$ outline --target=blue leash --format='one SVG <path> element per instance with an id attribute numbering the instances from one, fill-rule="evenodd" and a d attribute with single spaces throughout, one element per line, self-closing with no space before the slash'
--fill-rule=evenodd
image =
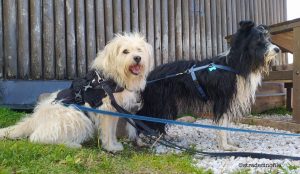
<path id="1" fill-rule="evenodd" d="M 67 105 L 65 106 L 70 106 L 80 110 L 81 111 L 92 112 L 102 114 L 109 115 L 117 117 L 121 117 L 127 119 L 131 119 L 155 122 L 169 124 L 173 124 L 196 127 L 214 129 L 232 131 L 247 132 L 254 133 L 267 134 L 271 134 L 287 136 L 295 136 L 299 137 L 300 135 L 300 134 L 277 133 L 275 132 L 262 131 L 248 130 L 244 129 L 230 128 L 215 126 L 199 124 L 189 123 L 163 119 L 141 116 L 131 114 L 119 113 L 107 111 L 96 109 L 91 108 L 74 104 L 70 104 L 72 105 Z M 186 150 L 184 151 L 215 157 L 226 157 L 230 156 L 237 157 L 247 157 L 256 158 L 263 159 L 261 158 L 274 159 L 283 159 L 300 160 L 300 157 L 291 156 L 283 155 L 279 155 L 263 153 L 245 152 L 206 152 L 188 148 L 181 146 L 175 144 L 169 141 L 163 140 L 155 139 L 154 140 L 152 136 L 146 136 L 153 141 L 158 141 L 159 143 L 168 147 L 180 150 Z"/>
<path id="2" fill-rule="evenodd" d="M 110 115 L 115 117 L 119 117 L 145 121 L 154 122 L 166 124 L 170 124 L 186 126 L 211 129 L 228 131 L 237 132 L 243 132 L 250 133 L 263 134 L 276 135 L 287 136 L 296 137 L 300 137 L 300 134 L 287 133 L 283 133 L 266 131 L 251 130 L 247 129 L 235 128 L 225 127 L 212 125 L 208 125 L 195 123 L 191 123 L 183 122 L 172 120 L 150 117 L 138 115 L 121 113 L 108 111 L 98 109 L 94 109 L 89 107 L 82 106 L 74 104 L 69 105 L 82 111 L 98 113 L 99 114 Z"/>

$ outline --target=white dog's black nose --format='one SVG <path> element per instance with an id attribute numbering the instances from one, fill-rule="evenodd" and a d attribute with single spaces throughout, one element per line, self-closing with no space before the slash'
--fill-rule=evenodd
<path id="1" fill-rule="evenodd" d="M 277 47 L 275 47 L 274 50 L 277 54 L 278 53 L 280 52 L 280 49 Z"/>
<path id="2" fill-rule="evenodd" d="M 141 61 L 141 57 L 139 56 L 135 56 L 134 59 L 136 63 L 139 63 Z"/>

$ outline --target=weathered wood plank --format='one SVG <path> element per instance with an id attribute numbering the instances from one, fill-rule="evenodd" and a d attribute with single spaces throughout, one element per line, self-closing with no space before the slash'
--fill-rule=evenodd
<path id="1" fill-rule="evenodd" d="M 154 29 L 155 35 L 154 33 L 155 39 L 155 57 L 155 65 L 157 66 L 161 64 L 162 63 L 161 56 L 161 7 L 160 0 L 155 0 L 154 3 L 154 15 L 155 13 L 154 20 L 154 24 L 155 24 Z"/>
<path id="2" fill-rule="evenodd" d="M 154 4 L 153 0 L 146 0 L 147 12 L 146 18 L 147 32 L 147 40 L 149 44 L 153 47 L 153 51 L 154 49 L 155 44 L 154 37 Z M 154 56 L 154 52 L 153 55 L 153 57 L 155 60 Z"/>
<path id="3" fill-rule="evenodd" d="M 75 7 L 74 0 L 66 0 L 66 49 L 67 69 L 67 77 L 68 79 L 72 79 L 76 78 L 76 45 L 75 26 Z"/>
<path id="4" fill-rule="evenodd" d="M 105 0 L 105 28 L 106 42 L 110 41 L 113 37 L 113 30 L 114 32 L 113 27 L 113 4 L 112 0 Z"/>
<path id="5" fill-rule="evenodd" d="M 3 10 L 2 11 L 3 7 L 3 2 L 4 1 L 0 0 L 0 79 L 2 79 L 4 75 L 4 57 L 3 42 L 3 12 L 2 14 Z"/>
<path id="6" fill-rule="evenodd" d="M 86 37 L 87 55 L 87 63 L 88 67 L 87 67 L 88 69 L 91 65 L 96 56 L 96 41 L 95 36 L 96 38 L 95 15 L 95 8 L 94 0 L 87 0 L 85 1 L 86 9 Z M 118 24 L 122 27 L 122 23 Z M 118 1 L 113 1 L 116 2 Z M 121 16 L 121 13 L 120 14 Z"/>
<path id="7" fill-rule="evenodd" d="M 118 33 L 122 32 L 122 4 L 121 0 L 114 0 L 113 3 L 113 19 L 114 17 L 113 21 L 115 22 L 113 22 L 114 28 L 113 26 L 114 30 L 114 33 Z"/>
<path id="8" fill-rule="evenodd" d="M 169 57 L 169 61 L 171 62 L 176 60 L 175 49 L 175 0 L 169 0 L 168 3 L 169 8 L 168 9 L 168 17 L 169 15 L 168 24 L 168 30 L 169 28 L 168 34 L 169 32 L 168 39 L 168 43 L 169 51 L 168 53 Z"/>
<path id="9" fill-rule="evenodd" d="M 282 0 L 284 1 L 283 6 L 283 21 L 286 21 L 287 19 L 287 0 Z"/>
<path id="10" fill-rule="evenodd" d="M 161 33 L 162 41 L 162 50 L 161 48 L 162 54 L 161 52 L 162 63 L 167 63 L 169 61 L 168 58 L 168 30 L 169 32 L 168 25 L 168 1 L 162 1 L 161 4 L 161 14 L 162 18 L 161 25 L 162 35 Z"/>
<path id="11" fill-rule="evenodd" d="M 242 20 L 241 3 L 242 0 L 236 0 L 232 3 L 235 4 L 236 18 L 237 23 Z"/>
<path id="12" fill-rule="evenodd" d="M 206 29 L 206 44 L 207 42 L 206 47 L 206 54 L 207 58 L 213 57 L 212 56 L 212 29 L 211 25 L 212 27 L 211 18 L 211 3 L 209 1 L 205 1 L 205 19 L 206 25 L 205 23 Z"/>
<path id="13" fill-rule="evenodd" d="M 54 8 L 53 1 L 43 1 L 43 13 L 42 11 L 43 17 L 43 62 L 44 66 L 43 67 L 44 79 L 54 79 L 55 77 L 55 61 L 54 40 Z"/>
<path id="14" fill-rule="evenodd" d="M 217 54 L 218 48 L 217 48 L 218 46 L 217 41 L 218 43 L 217 30 L 217 24 L 216 17 L 217 19 L 216 8 L 216 0 L 211 0 L 211 33 L 212 49 L 212 56 L 216 56 Z"/>
<path id="15" fill-rule="evenodd" d="M 42 78 L 42 34 L 42 30 L 41 5 L 41 1 L 39 0 L 30 0 L 30 28 L 31 44 L 30 49 L 31 47 L 31 78 L 34 79 L 38 79 Z"/>
<path id="16" fill-rule="evenodd" d="M 266 4 L 266 0 L 262 0 L 261 3 L 261 15 L 262 19 L 261 23 L 267 25 L 267 22 L 266 24 L 267 20 L 267 15 Z"/>
<path id="17" fill-rule="evenodd" d="M 183 58 L 182 55 L 182 22 L 181 18 L 182 18 L 181 4 L 181 0 L 175 0 L 175 34 L 176 32 L 175 39 L 176 44 L 175 46 L 176 50 L 175 55 L 176 53 L 176 59 L 178 60 Z"/>
<path id="18" fill-rule="evenodd" d="M 294 54 L 293 67 L 293 119 L 298 123 L 300 123 L 300 83 L 300 27 L 295 27 L 294 30 L 294 51 L 293 56 Z"/>
<path id="19" fill-rule="evenodd" d="M 17 1 L 17 7 L 18 31 L 18 78 L 27 79 L 29 78 L 30 55 L 29 48 L 29 13 L 28 0 L 24 0 L 22 1 Z"/>
<path id="20" fill-rule="evenodd" d="M 130 32 L 131 28 L 130 12 L 130 0 L 122 0 L 122 13 L 123 21 L 122 19 L 123 25 L 122 25 L 123 27 L 123 31 L 128 32 Z M 148 9 L 148 6 L 147 7 Z"/>
<path id="21" fill-rule="evenodd" d="M 85 32 L 85 17 L 84 0 L 76 0 L 75 3 L 75 8 L 76 8 L 75 12 L 76 28 L 75 26 L 76 34 L 76 43 L 77 49 L 76 47 L 77 61 L 77 75 L 78 77 L 82 77 L 85 76 L 86 72 L 86 48 L 85 41 L 86 37 Z"/>
<path id="22" fill-rule="evenodd" d="M 139 30 L 138 18 L 139 14 L 138 5 L 138 0 L 131 0 L 131 31 L 138 32 Z"/>
<path id="23" fill-rule="evenodd" d="M 236 15 L 237 11 L 236 0 L 232 0 L 231 2 L 232 8 L 231 6 L 232 14 L 232 33 L 235 33 L 236 32 L 238 27 L 238 23 L 239 21 L 237 19 L 237 13 Z"/>
<path id="24" fill-rule="evenodd" d="M 233 30 L 232 32 L 233 29 L 232 28 L 233 19 L 231 18 L 233 18 L 232 5 L 232 0 L 228 0 L 224 2 L 226 2 L 226 13 L 225 11 L 227 20 L 227 26 L 226 24 L 227 28 L 227 36 L 232 34 Z"/>
<path id="25" fill-rule="evenodd" d="M 205 0 L 200 0 L 200 13 L 199 11 L 200 19 L 200 28 L 201 50 L 201 58 L 200 60 L 207 58 L 207 54 L 205 53 L 207 53 L 206 48 L 207 48 L 206 37 L 206 23 L 205 21 L 206 17 L 205 4 Z"/>
<path id="26" fill-rule="evenodd" d="M 190 50 L 189 39 L 189 7 L 188 3 L 190 3 L 186 0 L 181 3 L 182 7 L 182 33 L 183 33 L 182 37 L 183 57 L 185 60 L 189 60 L 190 58 L 190 53 L 189 55 Z"/>
<path id="27" fill-rule="evenodd" d="M 189 0 L 189 6 L 188 10 L 189 14 L 189 40 L 190 50 L 189 48 L 190 52 L 190 59 L 195 59 L 195 46 L 196 48 L 195 41 L 195 0 Z"/>
<path id="28" fill-rule="evenodd" d="M 222 42 L 223 40 L 222 29 L 224 29 L 226 28 L 226 26 L 225 24 L 225 28 L 222 28 L 223 24 L 222 25 L 223 20 L 221 19 L 223 19 L 221 6 L 221 0 L 216 0 L 216 25 L 217 29 L 216 27 L 217 43 L 217 55 L 222 52 L 223 52 L 223 42 Z M 227 16 L 224 13 L 225 17 Z"/>
<path id="29" fill-rule="evenodd" d="M 225 36 L 227 36 L 227 27 L 228 25 L 227 20 L 226 5 L 226 1 L 220 0 L 221 2 L 220 1 L 221 5 L 220 3 L 221 11 L 221 38 L 220 38 L 221 40 L 222 52 L 227 50 L 227 41 L 225 40 Z"/>
<path id="30" fill-rule="evenodd" d="M 104 0 L 96 0 L 95 4 L 96 18 L 96 32 L 97 52 L 103 49 L 105 45 L 105 25 L 104 4 Z"/>
<path id="31" fill-rule="evenodd" d="M 195 59 L 200 60 L 201 58 L 201 38 L 200 21 L 200 0 L 195 0 L 195 11 L 194 15 L 195 19 Z"/>
<path id="32" fill-rule="evenodd" d="M 250 20 L 251 19 L 250 16 L 250 1 L 252 0 L 246 0 L 244 1 L 245 11 L 245 20 Z"/>
<path id="33" fill-rule="evenodd" d="M 250 1 L 248 0 L 239 0 L 240 2 L 240 9 L 238 9 L 236 10 L 240 11 L 240 16 L 241 14 L 240 19 L 241 20 L 246 20 L 245 13 L 246 9 L 245 5 L 245 1 Z"/>
<path id="34" fill-rule="evenodd" d="M 16 78 L 17 76 L 17 26 L 17 15 L 16 11 L 17 9 L 15 0 L 11 0 L 7 1 L 8 0 L 4 1 L 3 2 L 3 19 L 4 47 L 4 62 L 5 78 Z"/>
<path id="35" fill-rule="evenodd" d="M 54 3 L 55 23 L 55 46 L 56 66 L 56 79 L 65 79 L 66 77 L 66 43 L 65 21 L 65 5 L 64 0 L 55 0 Z"/>
<path id="36" fill-rule="evenodd" d="M 141 1 L 139 1 L 139 17 L 138 15 L 139 19 L 139 29 L 140 33 L 144 35 L 145 37 L 146 35 L 146 4 L 145 0 Z M 163 1 L 162 1 L 162 3 L 168 3 Z"/>
<path id="37" fill-rule="evenodd" d="M 252 0 L 253 2 L 253 11 L 252 12 L 254 16 L 254 20 L 256 24 L 260 24 L 259 15 L 260 9 L 259 11 L 260 3 L 256 0 Z"/>

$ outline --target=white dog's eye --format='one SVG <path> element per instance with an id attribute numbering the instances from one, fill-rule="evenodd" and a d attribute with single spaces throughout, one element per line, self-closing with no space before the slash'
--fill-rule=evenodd
<path id="1" fill-rule="evenodd" d="M 136 49 L 140 52 L 143 50 L 140 48 Z"/>
<path id="2" fill-rule="evenodd" d="M 126 49 L 124 50 L 123 51 L 124 54 L 128 54 L 130 52 Z"/>

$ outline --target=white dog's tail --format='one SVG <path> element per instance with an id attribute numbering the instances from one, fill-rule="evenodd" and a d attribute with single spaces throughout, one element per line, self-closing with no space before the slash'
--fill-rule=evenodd
<path id="1" fill-rule="evenodd" d="M 19 122 L 15 125 L 0 129 L 0 139 L 8 138 L 11 139 L 15 139 L 27 137 L 33 132 L 33 126 L 35 126 L 31 123 L 31 119 L 32 118 L 28 117 Z"/>

